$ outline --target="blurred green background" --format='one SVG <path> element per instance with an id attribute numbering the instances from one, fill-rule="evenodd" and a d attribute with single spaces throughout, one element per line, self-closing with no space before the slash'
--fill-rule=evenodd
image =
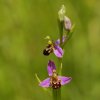
<path id="1" fill-rule="evenodd" d="M 70 17 L 72 21 L 75 25 L 75 31 L 72 37 L 65 47 L 65 53 L 63 61 L 63 75 L 67 76 L 71 76 L 73 78 L 70 84 L 66 85 L 62 87 L 62 100 L 100 100 L 100 0 L 43 0 L 0 0 L 0 100 L 52 100 L 52 97 L 40 87 L 39 88 L 38 83 L 35 77 L 36 72 L 41 79 L 41 80 L 45 79 L 48 75 L 47 74 L 46 66 L 49 59 L 53 59 L 58 67 L 58 61 L 56 57 L 52 54 L 48 57 L 43 56 L 42 51 L 46 45 L 46 41 L 44 39 L 45 36 L 50 35 L 53 39 L 57 39 L 59 37 L 57 21 L 58 11 L 63 3 L 66 7 L 66 15 Z"/>

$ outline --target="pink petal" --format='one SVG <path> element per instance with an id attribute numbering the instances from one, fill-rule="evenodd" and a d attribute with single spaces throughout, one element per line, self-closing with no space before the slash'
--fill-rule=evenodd
<path id="1" fill-rule="evenodd" d="M 59 76 L 58 77 L 61 81 L 61 85 L 63 85 L 68 84 L 71 80 L 72 78 L 71 77 Z"/>
<path id="2" fill-rule="evenodd" d="M 39 86 L 44 87 L 49 87 L 50 85 L 50 78 L 48 78 L 44 80 L 39 84 Z"/>
<path id="3" fill-rule="evenodd" d="M 70 19 L 66 16 L 64 18 L 64 25 L 65 29 L 70 31 L 71 29 L 71 25 L 72 27 Z"/>
<path id="4" fill-rule="evenodd" d="M 64 53 L 61 47 L 56 45 L 54 48 L 54 53 L 58 58 L 62 58 L 63 57 L 63 53 Z"/>
<path id="5" fill-rule="evenodd" d="M 56 70 L 56 67 L 53 61 L 49 60 L 47 69 L 48 71 L 49 76 L 52 76 L 53 70 Z"/>

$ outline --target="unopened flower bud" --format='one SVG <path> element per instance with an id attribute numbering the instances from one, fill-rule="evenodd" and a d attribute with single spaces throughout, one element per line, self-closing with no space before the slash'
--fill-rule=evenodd
<path id="1" fill-rule="evenodd" d="M 64 26 L 65 30 L 70 31 L 72 26 L 71 21 L 68 17 L 64 16 Z"/>
<path id="2" fill-rule="evenodd" d="M 62 21 L 64 20 L 65 13 L 66 11 L 65 10 L 65 6 L 63 4 L 62 6 L 58 13 L 59 17 L 59 20 Z"/>

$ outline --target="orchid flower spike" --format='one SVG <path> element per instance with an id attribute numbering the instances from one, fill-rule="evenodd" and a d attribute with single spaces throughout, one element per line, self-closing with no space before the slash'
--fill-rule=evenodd
<path id="1" fill-rule="evenodd" d="M 41 82 L 40 82 L 39 86 L 44 87 L 52 87 L 53 89 L 57 89 L 61 87 L 63 85 L 68 84 L 71 80 L 72 78 L 71 77 L 59 76 L 58 75 L 56 71 L 56 67 L 53 61 L 49 60 L 47 68 L 48 73 L 49 77 L 50 78 L 47 78 Z"/>

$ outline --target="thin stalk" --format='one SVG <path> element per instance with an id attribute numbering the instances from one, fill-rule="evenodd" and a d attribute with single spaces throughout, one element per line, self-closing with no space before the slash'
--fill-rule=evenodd
<path id="1" fill-rule="evenodd" d="M 60 64 L 59 71 L 59 75 L 63 74 L 62 73 L 62 58 L 59 59 Z"/>
<path id="2" fill-rule="evenodd" d="M 62 44 L 63 33 L 64 21 L 62 21 L 58 20 L 59 31 L 60 37 L 60 44 L 61 48 L 62 46 L 63 42 Z M 62 58 L 59 59 L 60 64 L 59 71 L 59 75 L 61 75 L 62 69 Z"/>
<path id="3" fill-rule="evenodd" d="M 57 88 L 59 89 L 53 89 L 52 94 L 53 92 L 53 100 L 61 100 L 61 88 Z M 62 48 L 62 41 L 63 33 L 63 29 L 64 21 L 62 21 L 58 20 L 59 31 L 60 37 L 60 45 Z M 60 65 L 59 69 L 59 73 L 61 76 L 62 66 L 62 59 L 63 58 L 59 59 Z"/>
<path id="4" fill-rule="evenodd" d="M 61 88 L 57 89 L 53 89 L 53 100 L 61 100 Z"/>
<path id="5" fill-rule="evenodd" d="M 62 48 L 62 41 L 63 33 L 64 21 L 62 21 L 58 20 L 59 31 L 60 37 L 60 45 Z"/>

